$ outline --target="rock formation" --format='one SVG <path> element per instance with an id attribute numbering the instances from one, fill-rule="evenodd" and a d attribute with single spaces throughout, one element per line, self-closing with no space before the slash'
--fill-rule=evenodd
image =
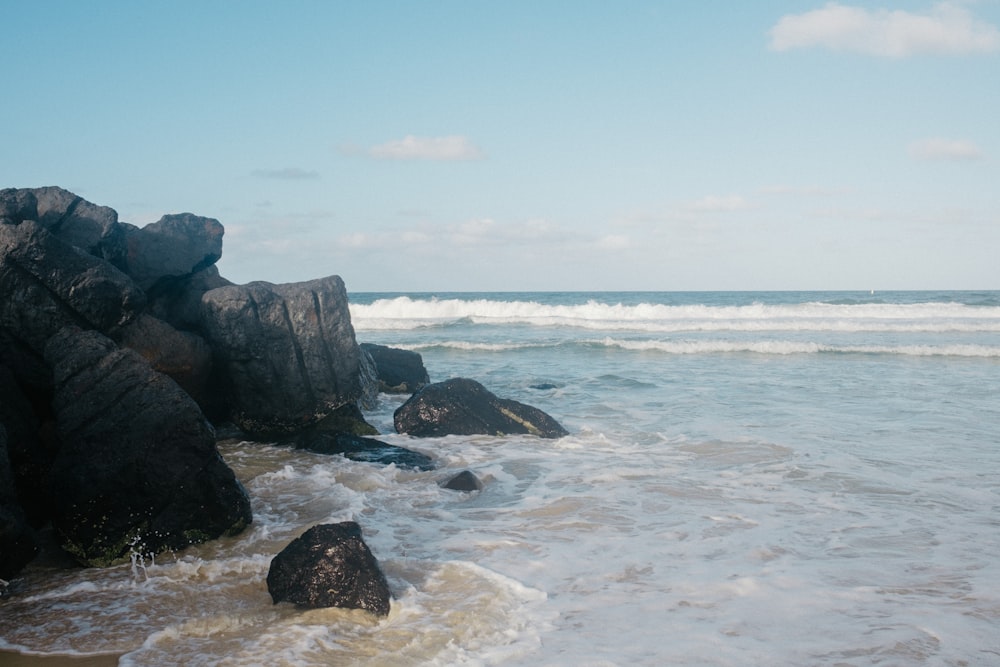
<path id="1" fill-rule="evenodd" d="M 387 582 L 376 559 L 363 540 L 360 526 L 352 521 L 337 524 L 326 524 L 315 526 L 293 541 L 272 560 L 267 577 L 268 590 L 275 604 L 286 601 L 308 608 L 331 607 L 363 609 L 383 617 L 389 613 L 391 596 Z"/>
<path id="2" fill-rule="evenodd" d="M 370 355 L 376 368 L 379 390 L 386 393 L 414 393 L 430 382 L 428 373 L 423 363 L 421 355 L 417 352 L 368 343 L 362 343 L 360 347 L 363 353 Z"/>
<path id="3" fill-rule="evenodd" d="M 552 417 L 538 409 L 510 399 L 501 399 L 472 379 L 456 378 L 439 383 L 427 385 L 394 412 L 394 424 L 397 431 L 419 437 L 483 434 L 495 435 L 512 434 L 530 434 L 545 438 L 556 438 L 567 435 L 567 431 Z"/>
<path id="4" fill-rule="evenodd" d="M 169 378 L 151 369 L 138 352 L 120 347 L 99 332 L 67 327 L 51 338 L 45 352 L 54 374 L 53 406 L 60 444 L 50 475 L 55 503 L 52 522 L 64 549 L 85 565 L 102 566 L 128 559 L 131 553 L 150 554 L 237 533 L 251 522 L 250 498 L 216 451 L 214 432 L 195 402 Z"/>
<path id="5" fill-rule="evenodd" d="M 38 550 L 35 538 L 22 508 L 14 491 L 14 482 L 7 454 L 7 436 L 5 428 L 0 423 L 0 580 L 10 578 L 34 558 Z"/>
<path id="6" fill-rule="evenodd" d="M 360 354 L 351 323 L 345 286 L 338 275 L 307 282 L 277 285 L 261 282 L 223 287 L 206 292 L 202 297 L 202 324 L 219 368 L 227 382 L 226 390 L 230 401 L 230 418 L 247 433 L 260 438 L 280 437 L 313 425 L 344 405 L 356 403 L 363 393 L 360 377 Z"/>

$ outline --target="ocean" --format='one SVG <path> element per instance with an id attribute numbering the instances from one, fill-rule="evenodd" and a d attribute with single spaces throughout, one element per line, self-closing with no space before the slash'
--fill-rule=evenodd
<path id="1" fill-rule="evenodd" d="M 572 433 L 558 440 L 488 436 L 418 439 L 392 433 L 392 413 L 406 397 L 383 395 L 367 417 L 386 441 L 432 455 L 439 469 L 423 473 L 248 442 L 223 442 L 221 452 L 251 494 L 255 523 L 240 536 L 105 570 L 31 567 L 0 606 L 0 649 L 38 655 L 117 655 L 121 665 L 789 665 L 996 665 L 1000 658 L 1000 292 L 723 292 L 350 294 L 357 340 L 419 351 L 433 382 L 460 376 L 478 380 L 494 393 L 544 409 Z M 302 609 L 272 604 L 264 583 L 271 557 L 315 523 L 357 520 L 396 597 L 389 616 L 380 620 L 360 611 Z M 439 482 L 468 469 L 486 484 L 482 492 L 464 493 L 442 489 Z"/>

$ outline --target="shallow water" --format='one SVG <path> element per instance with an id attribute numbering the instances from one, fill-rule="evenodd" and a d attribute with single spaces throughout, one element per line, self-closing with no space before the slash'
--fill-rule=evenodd
<path id="1" fill-rule="evenodd" d="M 416 439 L 391 433 L 392 410 L 404 399 L 386 396 L 369 416 L 387 440 L 434 456 L 438 471 L 414 472 L 252 443 L 222 443 L 221 452 L 251 493 L 255 524 L 241 536 L 108 570 L 29 571 L 0 606 L 0 647 L 45 654 L 118 653 L 126 665 L 198 664 L 825 665 L 983 665 L 1000 663 L 1000 295 L 996 293 L 904 293 L 893 295 L 802 294 L 452 295 L 352 295 L 357 339 L 420 350 L 434 381 L 454 376 L 475 377 L 496 393 L 534 405 L 554 415 L 573 435 L 557 440 L 487 436 Z M 385 620 L 345 610 L 303 610 L 272 604 L 264 583 L 271 556 L 312 524 L 358 520 L 395 593 L 391 614 Z M 456 494 L 438 483 L 465 468 L 486 482 L 482 492 Z"/>

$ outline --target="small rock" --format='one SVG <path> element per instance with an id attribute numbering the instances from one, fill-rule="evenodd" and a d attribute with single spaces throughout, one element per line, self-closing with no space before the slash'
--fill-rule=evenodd
<path id="1" fill-rule="evenodd" d="M 466 492 L 478 491 L 482 489 L 483 485 L 476 475 L 470 471 L 464 470 L 440 485 L 444 488 L 457 491 Z"/>
<path id="2" fill-rule="evenodd" d="M 343 523 L 315 525 L 290 543 L 272 560 L 267 577 L 268 590 L 275 604 L 283 601 L 310 608 L 333 607 L 363 609 L 384 617 L 389 613 L 391 596 L 386 579 L 376 559 L 363 540 L 360 526 L 354 522 Z"/>

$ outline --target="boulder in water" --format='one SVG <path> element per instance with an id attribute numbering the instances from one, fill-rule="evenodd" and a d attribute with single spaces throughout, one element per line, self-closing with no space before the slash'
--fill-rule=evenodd
<path id="1" fill-rule="evenodd" d="M 490 435 L 529 434 L 545 438 L 557 438 L 569 434 L 556 420 L 541 410 L 510 399 L 499 398 L 473 379 L 455 378 L 442 382 L 428 385 L 415 394 L 394 412 L 394 425 L 397 431 L 419 437 L 435 437 L 454 434 L 459 435 L 486 434 Z"/>
<path id="2" fill-rule="evenodd" d="M 426 455 L 415 451 L 383 442 L 377 439 L 343 432 L 315 430 L 311 430 L 296 436 L 292 441 L 296 448 L 323 454 L 338 454 L 355 461 L 387 465 L 394 464 L 398 467 L 424 471 L 433 470 L 435 466 L 433 460 Z"/>
<path id="3" fill-rule="evenodd" d="M 375 365 L 379 386 L 379 390 L 385 393 L 414 393 L 430 382 L 428 373 L 423 363 L 421 355 L 417 352 L 368 343 L 361 343 L 360 347 L 362 352 L 370 355 Z"/>
<path id="4" fill-rule="evenodd" d="M 483 484 L 475 474 L 468 470 L 465 470 L 455 475 L 441 484 L 442 488 L 456 491 L 465 492 L 479 491 L 483 488 Z"/>
<path id="5" fill-rule="evenodd" d="M 360 526 L 354 522 L 315 525 L 290 543 L 272 560 L 267 577 L 267 587 L 274 603 L 289 602 L 308 608 L 335 607 L 367 610 L 382 617 L 389 613 L 391 594 L 385 577 L 376 559 L 363 539 Z"/>

